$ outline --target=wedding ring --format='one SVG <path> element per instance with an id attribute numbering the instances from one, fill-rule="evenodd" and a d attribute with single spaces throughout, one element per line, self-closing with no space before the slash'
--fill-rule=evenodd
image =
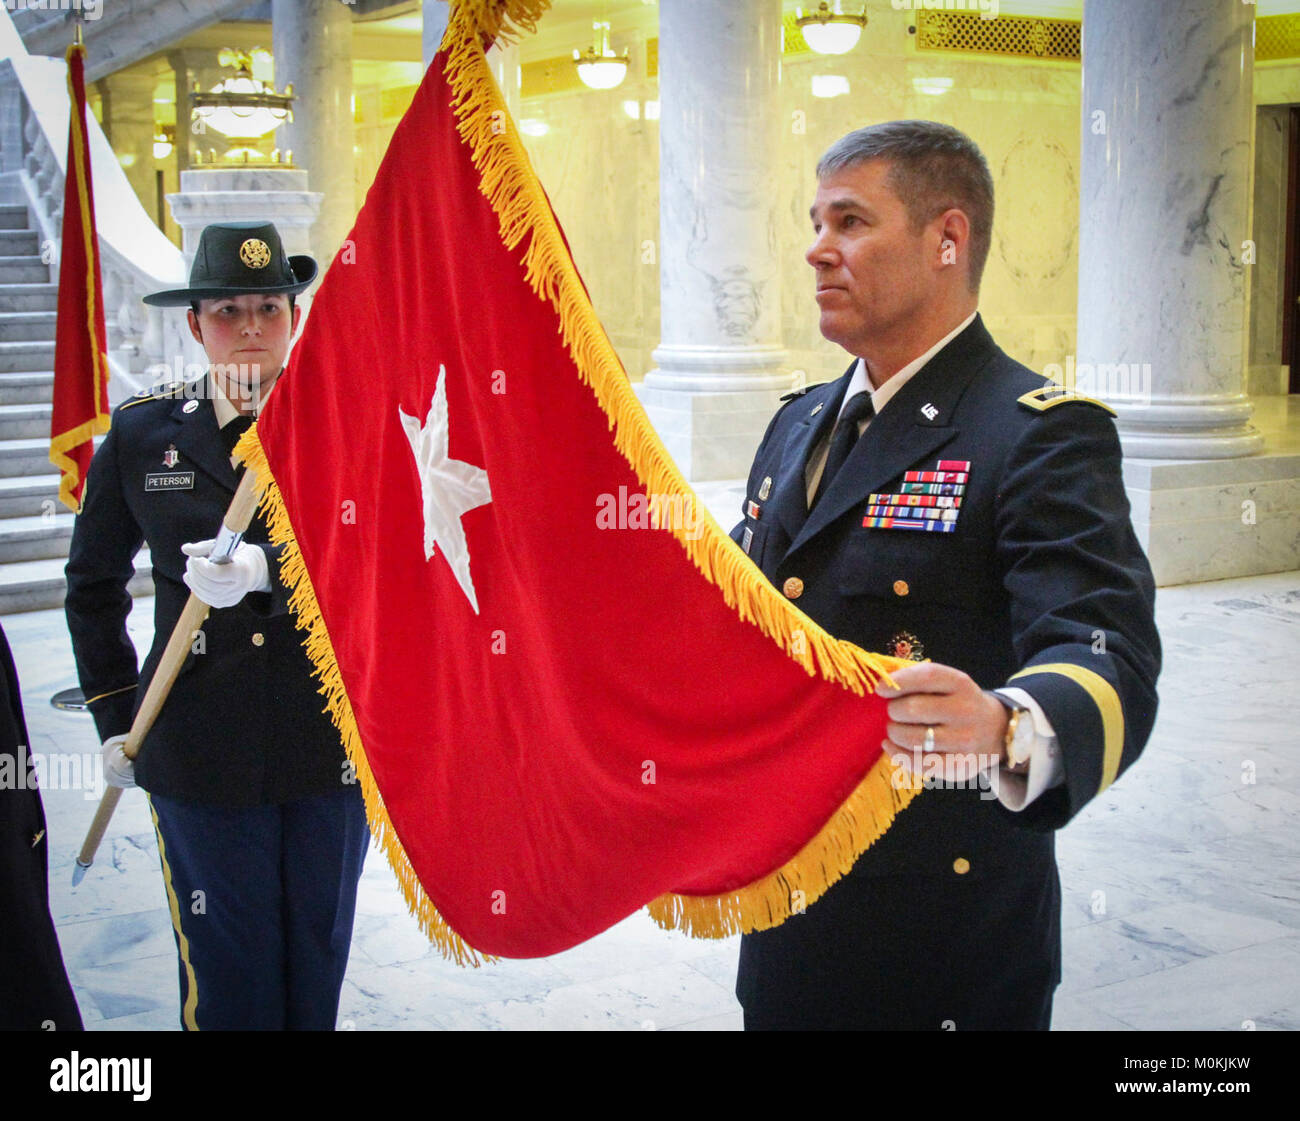
<path id="1" fill-rule="evenodd" d="M 933 726 L 927 726 L 925 733 L 923 744 L 923 750 L 926 752 L 933 752 L 935 748 L 935 730 Z"/>

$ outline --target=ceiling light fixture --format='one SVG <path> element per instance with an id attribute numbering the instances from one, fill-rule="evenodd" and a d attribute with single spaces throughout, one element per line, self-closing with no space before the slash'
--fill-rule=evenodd
<path id="1" fill-rule="evenodd" d="M 594 42 L 585 52 L 573 51 L 573 61 L 582 82 L 590 88 L 598 90 L 614 89 L 625 79 L 629 64 L 628 51 L 626 47 L 620 57 L 609 46 L 609 22 L 593 22 Z"/>
<path id="2" fill-rule="evenodd" d="M 813 14 L 804 15 L 801 9 L 796 9 L 796 24 L 808 45 L 815 52 L 825 54 L 843 54 L 855 48 L 868 21 L 865 4 L 859 16 L 842 12 L 840 0 L 835 0 L 834 9 L 824 0 Z"/>
<path id="3" fill-rule="evenodd" d="M 291 104 L 294 99 L 291 84 L 281 93 L 252 74 L 253 53 L 261 50 L 255 47 L 253 52 L 238 50 L 222 50 L 218 58 L 222 65 L 235 67 L 236 73 L 205 92 L 196 85 L 190 96 L 192 119 L 202 126 L 194 131 L 203 132 L 210 129 L 229 142 L 227 158 L 234 162 L 257 163 L 265 159 L 259 151 L 261 141 L 287 120 L 292 120 Z"/>

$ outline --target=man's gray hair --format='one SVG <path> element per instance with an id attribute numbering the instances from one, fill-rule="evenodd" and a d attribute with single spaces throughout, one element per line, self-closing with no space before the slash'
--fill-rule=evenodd
<path id="1" fill-rule="evenodd" d="M 994 209 L 993 181 L 986 161 L 978 146 L 965 134 L 948 125 L 926 120 L 899 120 L 868 126 L 849 133 L 827 149 L 815 169 L 819 180 L 844 169 L 876 159 L 887 161 L 890 166 L 887 182 L 906 207 L 913 233 L 951 208 L 961 209 L 970 221 L 971 231 L 968 278 L 971 291 L 977 293 L 990 246 Z"/>

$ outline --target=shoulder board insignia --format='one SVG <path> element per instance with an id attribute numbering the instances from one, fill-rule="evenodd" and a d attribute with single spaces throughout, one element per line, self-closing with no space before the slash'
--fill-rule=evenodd
<path id="1" fill-rule="evenodd" d="M 193 395 L 195 382 L 189 381 L 174 381 L 169 385 L 154 385 L 140 391 L 131 397 L 122 402 L 118 408 L 129 408 L 148 401 L 173 401 L 180 397 L 190 397 L 191 401 L 202 396 L 201 392 Z"/>
<path id="2" fill-rule="evenodd" d="M 149 401 L 166 400 L 174 400 L 183 395 L 190 383 L 182 381 L 163 386 L 156 386 L 140 391 L 119 406 L 120 411 Z"/>
<path id="3" fill-rule="evenodd" d="M 793 400 L 806 394 L 812 390 L 828 383 L 823 382 L 804 386 L 784 395 L 779 399 L 783 402 Z"/>
<path id="4" fill-rule="evenodd" d="M 1077 402 L 1089 404 L 1098 407 L 1113 416 L 1117 415 L 1115 410 L 1100 400 L 1074 392 L 1055 382 L 1050 383 L 1024 394 L 1017 399 L 1017 403 L 1037 412 L 1044 412 L 1061 404 L 1069 402 Z"/>

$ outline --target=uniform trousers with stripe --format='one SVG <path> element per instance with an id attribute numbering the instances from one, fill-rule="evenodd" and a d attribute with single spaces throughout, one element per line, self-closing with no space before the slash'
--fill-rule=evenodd
<path id="1" fill-rule="evenodd" d="M 154 795 L 150 796 L 164 877 L 180 959 L 181 1025 L 185 1030 L 334 1030 L 351 941 L 357 885 L 370 839 L 360 786 L 351 784 L 339 792 L 280 804 L 238 808 L 191 803 Z"/>

